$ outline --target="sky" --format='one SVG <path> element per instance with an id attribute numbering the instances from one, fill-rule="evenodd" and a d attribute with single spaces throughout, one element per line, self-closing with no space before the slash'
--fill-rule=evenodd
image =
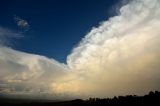
<path id="1" fill-rule="evenodd" d="M 1 14 L 0 21 L 1 26 L 9 28 L 13 30 L 23 31 L 22 29 L 17 26 L 14 18 L 19 17 L 23 19 L 28 22 L 29 26 L 29 30 L 24 32 L 25 38 L 20 39 L 13 41 L 11 46 L 16 49 L 24 52 L 38 54 L 53 58 L 61 62 L 66 62 L 66 58 L 67 56 L 71 51 L 73 47 L 77 45 L 77 44 L 84 35 L 90 31 L 93 26 L 98 26 L 100 22 L 105 20 L 110 16 L 111 16 L 117 13 L 115 11 L 111 12 L 110 10 L 112 10 L 119 1 L 115 0 L 102 0 L 100 1 L 96 0 L 92 0 L 92 2 L 89 0 L 82 0 L 78 1 L 72 0 L 47 0 L 43 1 L 23 0 L 25 1 L 17 0 L 12 1 L 8 0 L 2 0 L 0 4 L 0 10 Z"/>
<path id="2" fill-rule="evenodd" d="M 160 0 L 134 0 L 130 1 L 124 0 L 120 1 L 116 0 L 84 0 L 78 1 L 66 0 L 48 1 L 50 0 L 40 1 L 33 1 L 28 0 L 24 1 L 14 1 L 2 0 L 0 4 L 0 13 L 3 14 L 0 18 L 0 96 L 23 98 L 60 99 L 67 99 L 97 97 L 111 97 L 119 95 L 143 95 L 149 92 L 149 91 L 160 90 L 160 47 L 159 49 L 160 41 L 159 29 L 160 27 Z"/>

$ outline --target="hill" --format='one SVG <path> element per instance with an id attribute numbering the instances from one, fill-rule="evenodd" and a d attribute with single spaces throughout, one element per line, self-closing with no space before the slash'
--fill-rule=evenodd
<path id="1" fill-rule="evenodd" d="M 116 97 L 116 96 L 113 98 L 90 98 L 86 100 L 77 99 L 69 101 L 61 101 L 43 100 L 37 100 L 25 99 L 21 99 L 3 98 L 1 96 L 0 101 L 0 106 L 112 106 L 119 105 L 128 106 L 135 105 L 133 106 L 140 105 L 160 105 L 160 92 L 158 91 L 152 92 L 152 90 L 149 94 L 142 96 L 131 95 L 121 96 Z"/>

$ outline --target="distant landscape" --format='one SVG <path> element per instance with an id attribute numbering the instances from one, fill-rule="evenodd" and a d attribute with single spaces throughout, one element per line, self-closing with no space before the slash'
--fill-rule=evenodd
<path id="1" fill-rule="evenodd" d="M 2 98 L 1 96 L 0 102 L 0 106 L 85 106 L 101 106 L 120 105 L 138 105 L 146 105 L 150 104 L 153 105 L 157 104 L 156 105 L 160 104 L 160 92 L 158 91 L 152 92 L 152 91 L 147 94 L 148 95 L 140 96 L 132 95 L 120 96 L 116 96 L 112 98 L 90 98 L 86 100 L 78 99 L 67 101 L 63 101 L 45 100 L 38 100 L 24 99 L 20 99 Z"/>

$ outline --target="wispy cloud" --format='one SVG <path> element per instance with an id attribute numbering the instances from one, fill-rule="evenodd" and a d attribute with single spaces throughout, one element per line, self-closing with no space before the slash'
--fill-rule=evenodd
<path id="1" fill-rule="evenodd" d="M 0 25 L 0 45 L 6 45 L 4 46 L 12 44 L 10 42 L 11 39 L 18 39 L 23 37 L 23 35 L 22 34 L 15 31 L 11 30 L 7 28 L 1 27 Z"/>
<path id="2" fill-rule="evenodd" d="M 30 30 L 29 29 L 29 25 L 30 26 L 28 22 L 20 17 L 18 16 L 14 16 L 14 19 L 18 27 L 26 31 Z"/>

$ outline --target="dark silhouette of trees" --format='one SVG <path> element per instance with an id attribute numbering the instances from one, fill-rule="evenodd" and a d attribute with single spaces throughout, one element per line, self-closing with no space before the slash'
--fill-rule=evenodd
<path id="1" fill-rule="evenodd" d="M 51 102 L 46 101 L 42 102 L 43 101 L 32 101 L 28 102 L 24 100 L 21 102 L 18 100 L 4 99 L 0 99 L 0 106 L 118 106 L 116 105 L 128 106 L 145 105 L 156 105 L 156 106 L 160 105 L 160 92 L 156 91 L 154 92 L 150 91 L 149 94 L 142 96 L 131 95 L 121 96 L 116 97 L 116 96 L 112 98 L 90 98 L 86 100 L 76 99 L 71 101 L 57 102 L 49 101 Z"/>

